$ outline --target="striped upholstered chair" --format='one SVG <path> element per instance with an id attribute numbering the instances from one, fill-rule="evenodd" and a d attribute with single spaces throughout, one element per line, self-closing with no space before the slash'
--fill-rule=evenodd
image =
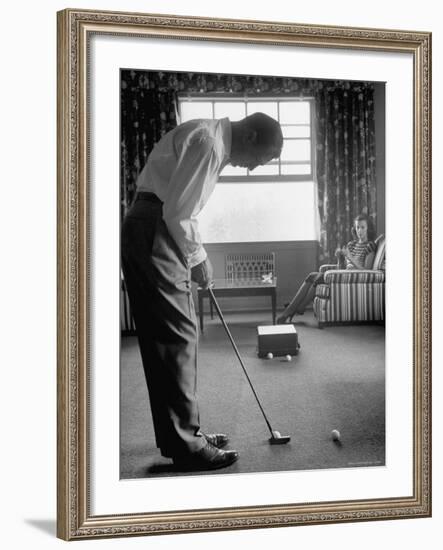
<path id="1" fill-rule="evenodd" d="M 336 265 L 322 265 L 319 270 L 324 273 L 324 283 L 317 286 L 313 307 L 320 328 L 328 324 L 343 323 L 384 322 L 385 316 L 385 239 L 383 234 L 376 241 L 376 251 L 372 270 L 338 270 Z"/>

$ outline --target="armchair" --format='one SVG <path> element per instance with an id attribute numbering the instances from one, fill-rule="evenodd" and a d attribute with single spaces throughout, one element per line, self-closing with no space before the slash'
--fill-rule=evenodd
<path id="1" fill-rule="evenodd" d="M 376 251 L 372 270 L 347 270 L 337 269 L 335 265 L 322 265 L 319 270 L 324 273 L 324 283 L 317 285 L 313 306 L 314 312 L 321 329 L 325 324 L 341 323 L 384 322 L 385 316 L 385 238 L 383 234 L 376 239 Z"/>

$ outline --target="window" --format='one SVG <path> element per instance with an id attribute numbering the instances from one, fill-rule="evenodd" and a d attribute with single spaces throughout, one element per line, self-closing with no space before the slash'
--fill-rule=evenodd
<path id="1" fill-rule="evenodd" d="M 281 157 L 250 172 L 245 168 L 235 168 L 228 164 L 221 173 L 218 180 L 223 185 L 217 185 L 211 198 L 198 216 L 200 232 L 204 243 L 307 241 L 317 240 L 317 228 L 315 186 L 313 180 L 314 169 L 313 138 L 314 102 L 312 98 L 258 97 L 250 98 L 243 95 L 193 94 L 179 95 L 179 113 L 181 122 L 197 118 L 220 118 L 227 117 L 233 120 L 239 120 L 255 112 L 263 112 L 278 120 L 282 127 L 284 142 Z"/>
<path id="2" fill-rule="evenodd" d="M 196 94 L 189 94 L 179 97 L 179 109 L 181 122 L 197 118 L 222 118 L 227 117 L 233 120 L 239 120 L 256 112 L 262 112 L 274 118 L 280 122 L 282 128 L 284 140 L 282 153 L 279 159 L 274 159 L 266 165 L 257 167 L 251 172 L 245 168 L 226 166 L 220 175 L 219 182 L 245 182 L 294 181 L 298 180 L 313 181 L 313 138 L 312 134 L 313 102 L 310 98 L 259 97 L 253 98 L 241 96 L 212 96 Z"/>

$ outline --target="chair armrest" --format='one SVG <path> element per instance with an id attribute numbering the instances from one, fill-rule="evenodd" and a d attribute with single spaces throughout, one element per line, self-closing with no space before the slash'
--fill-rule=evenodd
<path id="1" fill-rule="evenodd" d="M 380 283 L 385 282 L 385 272 L 381 270 L 332 270 L 324 272 L 324 282 L 327 284 L 345 284 Z"/>
<path id="2" fill-rule="evenodd" d="M 318 284 L 315 288 L 315 297 L 317 298 L 324 299 L 328 299 L 330 296 L 331 287 L 327 284 Z"/>
<path id="3" fill-rule="evenodd" d="M 320 273 L 324 273 L 329 270 L 332 270 L 337 269 L 337 264 L 325 264 L 320 266 L 319 271 Z"/>

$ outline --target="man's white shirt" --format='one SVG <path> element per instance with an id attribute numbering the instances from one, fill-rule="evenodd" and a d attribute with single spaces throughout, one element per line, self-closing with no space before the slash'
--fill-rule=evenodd
<path id="1" fill-rule="evenodd" d="M 202 244 L 198 228 L 197 216 L 207 202 L 213 191 L 220 172 L 229 160 L 231 152 L 231 124 L 228 118 L 218 120 L 206 119 L 198 119 L 185 122 L 166 134 L 155 146 L 149 156 L 148 161 L 137 179 L 137 191 L 154 193 L 163 203 L 163 218 L 169 231 L 191 268 L 205 260 L 207 256 Z"/>

